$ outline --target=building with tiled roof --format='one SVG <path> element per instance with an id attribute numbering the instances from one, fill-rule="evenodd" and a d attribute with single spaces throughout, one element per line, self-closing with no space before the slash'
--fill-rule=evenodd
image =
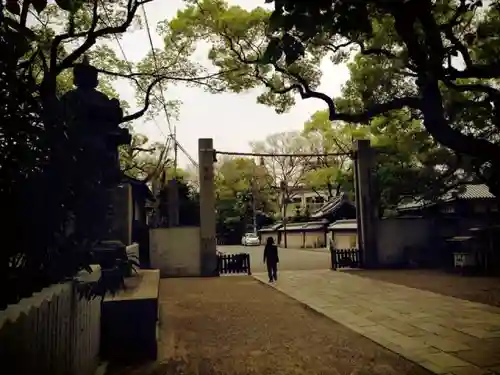
<path id="1" fill-rule="evenodd" d="M 275 242 L 281 246 L 284 246 L 284 238 L 286 234 L 288 248 L 311 248 L 326 247 L 327 241 L 328 225 L 338 220 L 355 218 L 356 212 L 354 204 L 350 201 L 345 193 L 341 193 L 324 204 L 311 213 L 309 222 L 289 222 L 285 225 L 281 222 L 262 228 L 259 232 L 262 240 L 268 237 L 273 237 Z"/>
<path id="2" fill-rule="evenodd" d="M 433 201 L 414 199 L 403 203 L 397 206 L 396 210 L 401 214 L 415 214 L 434 213 L 439 212 L 447 214 L 460 214 L 465 215 L 482 214 L 490 212 L 498 212 L 498 203 L 496 198 L 490 191 L 487 185 L 483 184 L 464 184 L 448 191 L 437 199 Z"/>

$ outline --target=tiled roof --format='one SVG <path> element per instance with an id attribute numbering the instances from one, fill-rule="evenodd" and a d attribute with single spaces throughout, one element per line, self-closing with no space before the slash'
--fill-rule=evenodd
<path id="1" fill-rule="evenodd" d="M 311 216 L 312 219 L 320 218 L 326 215 L 335 213 L 341 206 L 344 202 L 348 202 L 346 193 L 340 193 L 338 196 L 334 197 L 317 210 L 312 213 Z"/>
<path id="2" fill-rule="evenodd" d="M 488 186 L 484 184 L 465 184 L 449 191 L 441 196 L 438 201 L 448 202 L 452 201 L 456 199 L 466 200 L 477 199 L 494 199 L 495 197 L 489 190 Z M 413 201 L 398 205 L 397 210 L 409 210 L 421 208 L 432 205 L 436 202 L 420 200 L 420 201 L 415 200 Z"/>
<path id="3" fill-rule="evenodd" d="M 432 202 L 420 200 L 418 201 L 414 200 L 409 202 L 399 204 L 396 208 L 399 211 L 410 210 L 422 208 L 432 203 Z"/>
<path id="4" fill-rule="evenodd" d="M 291 223 L 287 224 L 286 227 L 286 231 L 306 231 L 319 230 L 324 229 L 328 222 L 327 220 L 323 220 L 321 221 L 307 222 Z M 283 226 L 278 230 L 280 231 L 284 231 L 284 227 Z"/>
<path id="5" fill-rule="evenodd" d="M 455 199 L 462 199 L 466 200 L 473 199 L 494 199 L 495 197 L 490 191 L 487 185 L 483 184 L 467 184 L 460 188 L 455 189 L 443 195 L 442 200 L 448 201 Z"/>
<path id="6" fill-rule="evenodd" d="M 283 224 L 280 222 L 272 225 L 261 228 L 258 232 L 272 232 L 278 230 Z"/>
<path id="7" fill-rule="evenodd" d="M 328 229 L 335 230 L 356 230 L 357 228 L 357 221 L 354 219 L 350 219 L 346 220 L 338 220 L 333 223 L 329 225 Z"/>

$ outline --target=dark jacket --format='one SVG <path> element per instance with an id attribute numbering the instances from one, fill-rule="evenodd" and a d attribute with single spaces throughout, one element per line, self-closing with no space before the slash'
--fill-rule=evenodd
<path id="1" fill-rule="evenodd" d="M 264 249 L 264 262 L 271 263 L 278 263 L 279 261 L 278 253 L 278 249 L 276 245 L 266 245 Z"/>

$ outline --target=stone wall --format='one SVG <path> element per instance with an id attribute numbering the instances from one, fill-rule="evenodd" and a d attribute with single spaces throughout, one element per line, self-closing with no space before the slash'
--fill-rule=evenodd
<path id="1" fill-rule="evenodd" d="M 84 298 L 80 299 L 76 290 L 77 286 L 72 282 L 53 285 L 46 288 L 30 297 L 22 300 L 17 304 L 8 306 L 6 310 L 0 312 L 0 357 L 4 361 L 3 365 L 7 372 L 18 375 L 93 375 L 97 367 L 99 350 L 101 304 L 99 298 L 89 301 Z M 96 281 L 100 276 L 100 270 L 94 266 L 94 271 L 90 275 L 85 272 L 80 275 L 80 281 Z"/>
<path id="2" fill-rule="evenodd" d="M 150 229 L 150 255 L 151 267 L 155 269 L 159 269 L 161 277 L 201 276 L 200 227 L 175 227 L 173 228 L 162 228 Z"/>
<path id="3" fill-rule="evenodd" d="M 304 246 L 302 247 L 309 248 L 324 248 L 326 245 L 325 241 L 325 237 L 326 233 L 323 231 L 315 231 L 311 232 L 305 232 L 304 237 Z"/>
<path id="4" fill-rule="evenodd" d="M 351 231 L 337 231 L 333 233 L 333 239 L 334 247 L 338 249 L 346 249 L 359 248 L 358 243 L 357 232 Z"/>
<path id="5" fill-rule="evenodd" d="M 390 218 L 378 220 L 376 233 L 377 239 L 377 243 L 378 261 L 380 266 L 392 266 L 408 262 L 406 251 L 407 248 L 419 248 L 423 249 L 428 248 L 431 242 L 433 230 L 433 220 L 424 218 L 408 218 Z"/>
<path id="6" fill-rule="evenodd" d="M 283 237 L 282 241 L 280 245 L 284 247 L 284 237 L 286 234 L 287 240 L 287 247 L 290 248 L 302 248 L 303 246 L 303 233 L 301 232 L 282 232 L 282 237 Z"/>

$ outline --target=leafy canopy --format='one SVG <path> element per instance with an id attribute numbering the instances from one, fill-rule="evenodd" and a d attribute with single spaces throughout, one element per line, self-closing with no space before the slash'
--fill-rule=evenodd
<path id="1" fill-rule="evenodd" d="M 498 60 L 499 2 L 494 0 L 486 3 L 476 0 L 437 0 L 379 1 L 331 0 L 312 2 L 282 0 L 274 1 L 275 8 L 269 22 L 268 54 L 274 57 L 265 63 L 284 65 L 301 61 L 305 55 L 304 51 L 312 46 L 332 51 L 334 61 L 345 61 L 351 51 L 358 54 L 355 62 L 366 67 L 362 70 L 364 81 L 354 76 L 357 87 L 347 85 L 346 90 L 357 88 L 363 93 L 362 97 L 350 102 L 346 107 L 322 93 L 316 92 L 304 79 L 299 90 L 304 98 L 322 99 L 328 106 L 330 120 L 342 120 L 350 122 L 369 123 L 370 119 L 393 110 L 408 109 L 421 120 L 426 130 L 436 141 L 460 154 L 473 158 L 475 170 L 496 192 L 500 194 L 500 177 L 498 173 L 500 162 L 499 134 L 500 126 L 500 92 L 497 85 L 500 74 L 500 64 Z M 383 75 L 374 77 L 369 70 L 383 71 Z"/>
<path id="2" fill-rule="evenodd" d="M 218 85 L 212 88 L 212 92 L 232 91 L 237 93 L 247 90 L 264 87 L 257 99 L 259 103 L 273 106 L 279 114 L 286 111 L 296 102 L 291 88 L 296 82 L 295 76 L 305 77 L 312 87 L 316 87 L 319 83 L 321 72 L 319 68 L 319 63 L 326 52 L 316 48 L 309 49 L 303 59 L 298 63 L 276 68 L 272 66 L 260 64 L 263 59 L 267 59 L 266 48 L 268 24 L 270 12 L 260 7 L 248 11 L 238 6 L 229 6 L 225 0 L 204 0 L 198 1 L 188 0 L 186 9 L 178 12 L 176 17 L 172 20 L 164 22 L 159 28 L 165 40 L 165 50 L 169 49 L 169 44 L 173 40 L 193 51 L 200 41 L 209 46 L 208 57 L 220 74 Z"/>
<path id="3" fill-rule="evenodd" d="M 255 208 L 258 227 L 262 226 L 268 216 L 273 215 L 276 209 L 274 205 L 275 197 L 275 191 L 271 183 L 271 177 L 264 167 L 256 164 L 254 160 L 247 158 L 232 158 L 228 157 L 221 160 L 216 166 L 215 184 L 216 190 L 217 231 L 220 236 L 231 242 L 239 242 L 243 234 L 253 226 L 253 209 Z"/>

